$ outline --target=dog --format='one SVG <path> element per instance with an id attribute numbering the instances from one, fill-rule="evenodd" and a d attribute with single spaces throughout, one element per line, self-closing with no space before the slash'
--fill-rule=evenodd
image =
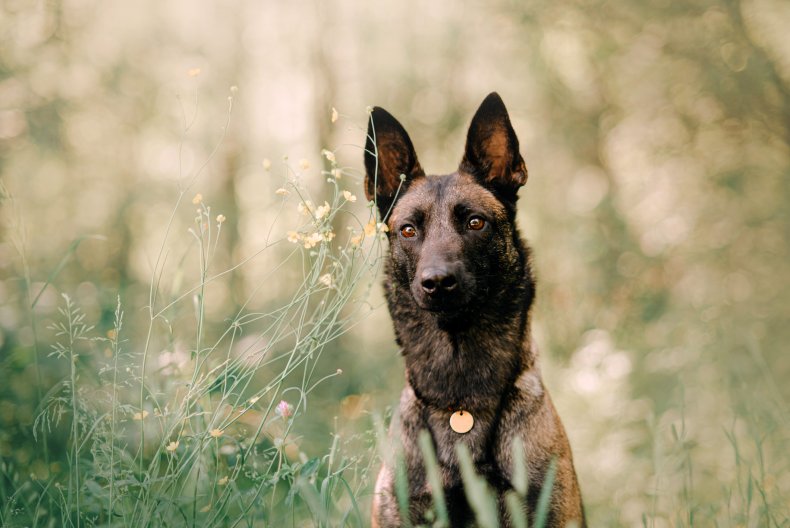
<path id="1" fill-rule="evenodd" d="M 541 378 L 536 348 L 530 329 L 530 310 L 536 294 L 529 249 L 516 228 L 517 191 L 527 182 L 527 169 L 505 106 L 497 92 L 486 96 L 470 123 L 463 158 L 456 173 L 426 177 L 405 128 L 389 113 L 380 107 L 371 109 L 365 153 L 365 194 L 374 201 L 388 229 L 389 251 L 383 286 L 397 341 L 405 362 L 405 386 L 390 434 L 399 440 L 408 484 L 408 524 L 400 516 L 394 464 L 385 462 L 377 476 L 372 526 L 382 528 L 431 523 L 433 499 L 418 441 L 421 430 L 428 430 L 437 457 L 450 525 L 454 527 L 473 526 L 476 518 L 464 492 L 456 443 L 465 443 L 475 468 L 497 495 L 500 527 L 512 525 L 504 497 L 514 486 L 514 446 L 522 448 L 529 484 L 526 495 L 520 495 L 520 506 L 533 524 L 542 487 L 551 465 L 555 470 L 546 527 L 586 526 L 581 496 L 566 433 Z"/>

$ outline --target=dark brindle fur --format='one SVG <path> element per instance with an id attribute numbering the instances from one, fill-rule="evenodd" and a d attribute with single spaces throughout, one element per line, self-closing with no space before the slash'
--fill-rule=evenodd
<path id="1" fill-rule="evenodd" d="M 372 110 L 365 156 L 367 197 L 375 200 L 389 228 L 390 256 L 384 285 L 397 339 L 406 363 L 406 385 L 401 395 L 399 421 L 392 431 L 403 447 L 409 483 L 411 522 L 425 523 L 424 513 L 433 506 L 417 440 L 421 430 L 428 429 L 436 449 L 452 527 L 473 525 L 474 516 L 465 497 L 456 456 L 455 443 L 465 442 L 480 473 L 498 495 L 501 525 L 510 526 L 503 495 L 511 488 L 513 439 L 522 440 L 530 484 L 524 506 L 532 522 L 541 486 L 553 457 L 558 462 L 550 505 L 548 526 L 585 525 L 582 504 L 567 436 L 542 381 L 530 328 L 530 309 L 536 292 L 530 264 L 530 252 L 515 226 L 517 193 L 528 177 L 504 103 L 495 92 L 484 100 L 470 124 L 464 156 L 457 172 L 448 175 L 425 177 L 406 131 L 394 117 L 379 107 Z M 378 475 L 372 525 L 383 528 L 401 526 L 394 486 L 393 469 L 385 464 Z M 476 422 L 467 434 L 458 434 L 449 427 L 450 414 L 459 409 L 471 412 Z"/>

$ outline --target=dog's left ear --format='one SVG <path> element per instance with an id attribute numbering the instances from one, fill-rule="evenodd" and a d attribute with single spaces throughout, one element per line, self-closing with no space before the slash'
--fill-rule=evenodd
<path id="1" fill-rule="evenodd" d="M 421 167 L 411 140 L 404 128 L 396 118 L 382 108 L 374 107 L 370 113 L 364 159 L 366 171 L 364 186 L 368 200 L 375 200 L 383 222 L 397 198 L 404 194 L 411 182 L 425 175 Z"/>
<path id="2" fill-rule="evenodd" d="M 528 174 L 525 163 L 519 152 L 519 142 L 512 126 L 505 106 L 501 98 L 496 92 L 492 92 L 483 101 L 473 118 L 469 128 L 464 156 L 459 169 L 475 176 L 480 184 L 490 189 L 503 200 L 515 205 L 518 189 L 526 183 Z"/>

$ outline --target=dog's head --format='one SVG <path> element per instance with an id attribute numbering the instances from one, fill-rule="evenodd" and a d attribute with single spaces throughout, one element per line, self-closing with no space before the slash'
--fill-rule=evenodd
<path id="1" fill-rule="evenodd" d="M 365 189 L 368 199 L 375 200 L 381 216 L 389 227 L 390 255 L 389 271 L 392 288 L 409 291 L 412 299 L 420 309 L 450 316 L 464 313 L 507 294 L 508 282 L 503 277 L 521 278 L 516 271 L 526 265 L 515 226 L 517 192 L 527 179 L 527 169 L 519 151 L 518 140 L 503 102 L 497 93 L 491 93 L 481 104 L 470 124 L 464 154 L 457 172 L 441 176 L 426 176 L 419 162 L 411 140 L 402 125 L 387 111 L 377 107 L 371 111 L 365 157 L 366 174 Z"/>

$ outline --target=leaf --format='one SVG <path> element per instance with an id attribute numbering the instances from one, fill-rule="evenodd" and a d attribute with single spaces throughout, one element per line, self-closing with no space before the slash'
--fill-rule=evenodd
<path id="1" fill-rule="evenodd" d="M 316 457 L 309 460 L 301 467 L 300 471 L 300 475 L 305 478 L 308 478 L 317 472 L 320 466 L 320 458 Z"/>

